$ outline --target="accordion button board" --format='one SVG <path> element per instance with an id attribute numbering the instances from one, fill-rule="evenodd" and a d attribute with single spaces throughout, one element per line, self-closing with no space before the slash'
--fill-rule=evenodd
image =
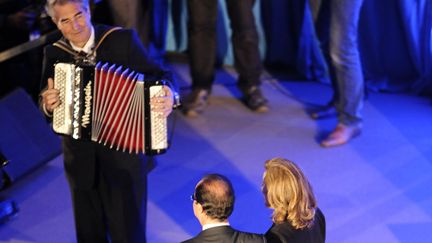
<path id="1" fill-rule="evenodd" d="M 151 97 L 166 96 L 163 87 L 165 81 L 159 80 L 146 81 L 144 75 L 118 65 L 106 63 L 99 63 L 94 66 L 86 66 L 67 63 L 56 63 L 54 69 L 54 88 L 59 90 L 60 106 L 53 111 L 53 128 L 56 133 L 71 136 L 75 139 L 91 140 L 117 150 L 130 153 L 159 154 L 164 153 L 168 147 L 167 134 L 167 119 L 151 109 L 150 102 Z"/>

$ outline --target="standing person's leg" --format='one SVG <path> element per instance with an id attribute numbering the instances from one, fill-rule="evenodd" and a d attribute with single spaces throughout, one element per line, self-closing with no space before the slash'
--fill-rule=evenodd
<path id="1" fill-rule="evenodd" d="M 315 34 L 322 53 L 327 65 L 326 66 L 326 70 L 327 76 L 330 80 L 333 89 L 333 93 L 331 98 L 326 105 L 318 108 L 311 113 L 311 117 L 314 119 L 320 119 L 333 117 L 337 117 L 337 112 L 335 107 L 335 103 L 339 95 L 336 88 L 336 78 L 334 68 L 331 64 L 332 62 L 330 55 L 329 45 L 330 39 L 330 21 L 331 17 L 330 15 L 330 11 L 332 0 L 310 0 L 311 11 L 314 18 L 315 26 Z"/>
<path id="2" fill-rule="evenodd" d="M 217 0 L 187 0 L 188 12 L 189 59 L 190 69 L 192 80 L 192 93 L 187 96 L 184 101 L 184 107 L 186 115 L 195 116 L 202 112 L 206 106 L 208 97 L 210 93 L 215 73 L 216 51 L 216 26 L 218 2 Z"/>
<path id="3" fill-rule="evenodd" d="M 361 109 L 363 104 L 364 88 L 364 82 L 357 40 L 358 26 L 360 11 L 363 0 L 332 0 L 331 9 L 330 44 L 330 54 L 335 74 L 336 87 L 338 95 L 335 105 L 339 115 L 338 116 L 339 122 L 335 130 L 320 144 L 325 147 L 335 146 L 343 144 L 359 134 L 361 130 Z"/>
<path id="4" fill-rule="evenodd" d="M 77 241 L 79 243 L 109 243 L 106 226 L 103 205 L 100 198 L 98 190 L 95 188 L 89 188 L 85 189 L 77 188 L 72 185 L 68 185 L 70 186 L 73 209 L 75 226 Z"/>
<path id="5" fill-rule="evenodd" d="M 62 137 L 62 143 L 64 158 L 64 169 L 71 193 L 77 242 L 82 243 L 108 243 L 107 232 L 103 207 L 98 188 L 99 184 L 97 180 L 98 177 L 97 166 L 95 159 L 95 148 L 94 143 L 86 141 L 72 139 L 71 137 Z"/>
<path id="6" fill-rule="evenodd" d="M 169 0 L 150 0 L 151 6 L 149 16 L 150 14 L 150 20 L 148 26 L 150 42 L 147 48 L 151 54 L 161 61 L 162 61 L 166 50 L 166 40 L 168 25 L 168 20 Z"/>
<path id="7" fill-rule="evenodd" d="M 148 30 L 147 26 L 149 21 L 147 12 L 148 11 L 144 12 L 143 0 L 108 0 L 109 3 L 114 22 L 114 24 L 125 28 L 131 28 L 136 30 L 142 42 L 147 45 L 149 41 L 148 34 Z"/>
<path id="8" fill-rule="evenodd" d="M 263 96 L 259 88 L 261 83 L 260 78 L 262 71 L 262 64 L 259 53 L 258 45 L 259 43 L 257 29 L 253 12 L 253 7 L 255 3 L 255 0 L 244 0 L 240 1 L 236 0 L 226 0 L 227 4 L 228 12 L 230 18 L 232 31 L 233 31 L 232 38 L 235 66 L 239 74 L 238 86 L 242 91 L 244 95 L 246 105 L 251 109 L 255 111 L 262 112 L 269 110 L 266 105 L 267 101 Z"/>
<path id="9" fill-rule="evenodd" d="M 110 238 L 113 243 L 119 242 L 140 243 L 146 242 L 146 217 L 147 195 L 147 170 L 146 161 L 137 155 L 129 154 L 126 152 L 118 152 L 99 145 L 97 155 L 100 173 L 98 179 L 99 183 L 98 187 L 100 196 L 101 197 L 107 225 Z"/>

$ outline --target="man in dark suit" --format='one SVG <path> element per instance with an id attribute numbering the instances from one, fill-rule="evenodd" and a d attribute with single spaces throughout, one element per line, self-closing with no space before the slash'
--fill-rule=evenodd
<path id="1" fill-rule="evenodd" d="M 141 242 L 146 242 L 145 229 L 147 186 L 146 163 L 143 157 L 136 155 L 110 149 L 96 142 L 77 140 L 67 137 L 63 137 L 64 165 L 72 196 L 76 230 L 78 242 Z M 46 46 L 44 55 L 42 87 L 45 87 L 41 94 L 41 107 L 45 114 L 50 118 L 54 109 L 59 106 L 59 91 L 54 88 L 53 80 L 54 72 L 53 66 L 57 62 L 70 62 L 81 61 L 92 62 L 102 61 L 124 66 L 147 75 L 153 75 L 164 76 L 164 72 L 150 60 L 135 31 L 91 24 L 88 0 L 48 0 L 46 10 L 64 36 L 56 45 Z M 172 111 L 173 101 L 172 89 L 164 85 L 165 96 L 151 99 L 151 109 L 166 117 Z"/>
<path id="2" fill-rule="evenodd" d="M 229 225 L 228 218 L 231 214 L 233 210 L 235 197 L 233 188 L 229 180 L 224 176 L 217 174 L 209 174 L 199 181 L 195 188 L 195 192 L 192 196 L 193 204 L 193 210 L 196 217 L 202 226 L 202 231 L 195 237 L 183 242 L 186 243 L 217 243 L 243 243 L 258 243 L 265 242 L 263 235 L 243 232 L 234 229 Z"/>

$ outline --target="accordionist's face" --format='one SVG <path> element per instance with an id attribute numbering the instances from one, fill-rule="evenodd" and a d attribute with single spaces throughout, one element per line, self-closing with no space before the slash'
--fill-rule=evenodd
<path id="1" fill-rule="evenodd" d="M 76 46 L 82 47 L 86 44 L 90 37 L 91 33 L 91 20 L 90 15 L 88 9 L 83 8 L 80 3 L 71 2 L 61 5 L 55 5 L 53 9 L 54 11 L 54 20 L 59 30 L 62 32 L 63 36 Z"/>

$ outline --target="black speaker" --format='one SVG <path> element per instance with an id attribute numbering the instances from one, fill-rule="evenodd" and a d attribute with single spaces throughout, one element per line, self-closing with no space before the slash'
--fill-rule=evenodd
<path id="1" fill-rule="evenodd" d="M 31 98 L 23 89 L 16 89 L 0 99 L 0 151 L 8 162 L 3 168 L 3 172 L 7 177 L 10 183 L 14 181 L 57 156 L 61 153 L 61 145 L 59 137 L 53 132 L 43 115 Z"/>

